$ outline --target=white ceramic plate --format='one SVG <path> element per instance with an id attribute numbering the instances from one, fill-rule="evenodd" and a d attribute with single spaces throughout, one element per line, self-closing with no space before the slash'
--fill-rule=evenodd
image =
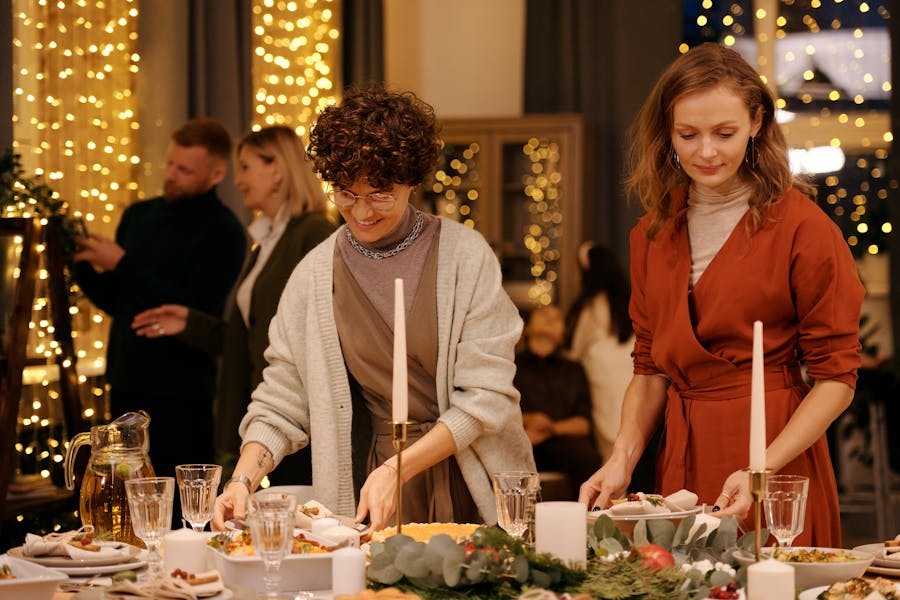
<path id="1" fill-rule="evenodd" d="M 873 555 L 875 558 L 872 564 L 877 567 L 887 567 L 894 570 L 900 570 L 900 555 L 896 554 L 894 555 L 899 557 L 895 559 L 890 559 L 884 558 L 883 553 L 884 546 L 883 543 L 874 543 L 855 547 L 854 550 L 865 552 Z"/>
<path id="2" fill-rule="evenodd" d="M 71 576 L 78 576 L 108 574 L 128 570 L 135 570 L 143 567 L 147 565 L 146 554 L 142 554 L 128 562 L 120 563 L 109 565 L 96 565 L 73 567 L 54 567 L 54 569 Z"/>
<path id="3" fill-rule="evenodd" d="M 868 573 L 872 573 L 878 575 L 882 575 L 896 577 L 900 577 L 900 568 L 895 568 L 876 566 L 870 566 L 866 569 Z"/>
<path id="4" fill-rule="evenodd" d="M 682 518 L 700 513 L 703 509 L 703 505 L 699 505 L 684 511 L 671 512 L 649 513 L 622 515 L 610 513 L 608 509 L 588 511 L 588 518 L 595 520 L 601 515 L 606 515 L 615 521 L 634 521 L 652 519 L 659 519 Z"/>
<path id="5" fill-rule="evenodd" d="M 12 571 L 14 578 L 0 580 L 0 598 L 20 600 L 45 600 L 52 597 L 58 585 L 69 578 L 57 569 L 51 569 L 43 566 L 3 554 L 0 558 L 0 565 L 8 566 Z"/>
<path id="6" fill-rule="evenodd" d="M 798 597 L 798 600 L 816 600 L 818 595 L 827 590 L 829 586 L 820 586 L 818 587 L 812 588 L 801 592 Z"/>
<path id="7" fill-rule="evenodd" d="M 97 546 L 127 550 L 127 555 L 119 554 L 106 554 L 79 559 L 74 559 L 68 556 L 24 556 L 24 547 L 20 546 L 8 550 L 9 555 L 41 565 L 55 568 L 62 567 L 66 568 L 111 565 L 134 561 L 136 556 L 140 553 L 141 549 L 122 542 L 98 541 Z"/>

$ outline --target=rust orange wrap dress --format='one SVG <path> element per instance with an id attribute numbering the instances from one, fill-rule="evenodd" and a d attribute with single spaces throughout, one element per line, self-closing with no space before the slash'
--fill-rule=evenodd
<path id="1" fill-rule="evenodd" d="M 663 495 L 685 488 L 697 492 L 701 502 L 713 504 L 729 474 L 749 464 L 750 389 L 753 321 L 764 322 L 767 446 L 778 435 L 809 391 L 800 374 L 800 363 L 806 366 L 809 379 L 841 381 L 854 388 L 860 361 L 858 331 L 863 291 L 852 256 L 838 228 L 812 200 L 792 188 L 763 215 L 762 228 L 749 236 L 747 226 L 750 213 L 744 215 L 691 291 L 690 286 L 691 253 L 687 225 L 670 219 L 651 241 L 647 235 L 648 217 L 643 217 L 631 232 L 632 317 L 636 336 L 635 374 L 663 374 L 671 380 L 665 410 L 665 428 L 657 468 L 657 481 Z M 779 472 L 810 476 L 810 485 L 804 532 L 794 542 L 795 546 L 841 547 L 841 535 L 836 484 L 824 435 Z M 684 214 L 687 187 L 672 192 L 673 214 Z"/>

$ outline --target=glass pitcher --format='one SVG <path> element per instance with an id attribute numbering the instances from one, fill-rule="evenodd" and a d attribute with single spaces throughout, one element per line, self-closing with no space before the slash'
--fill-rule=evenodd
<path id="1" fill-rule="evenodd" d="M 89 443 L 91 447 L 91 453 L 82 482 L 79 501 L 81 519 L 84 525 L 93 525 L 95 536 L 101 540 L 115 540 L 143 547 L 143 543 L 133 533 L 124 481 L 133 478 L 155 476 L 148 454 L 149 444 L 148 427 L 151 419 L 145 411 L 126 413 L 108 424 L 91 427 L 90 432 L 79 433 L 70 441 L 65 460 L 65 478 L 67 489 L 74 490 L 74 469 L 75 457 L 79 448 Z"/>

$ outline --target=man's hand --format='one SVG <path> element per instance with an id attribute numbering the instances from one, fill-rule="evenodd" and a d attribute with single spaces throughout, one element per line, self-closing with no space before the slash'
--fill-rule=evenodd
<path id="1" fill-rule="evenodd" d="M 77 242 L 79 249 L 73 256 L 74 262 L 86 261 L 107 271 L 115 269 L 119 262 L 125 254 L 125 250 L 114 241 L 104 237 L 93 235 L 89 237 L 79 238 Z"/>

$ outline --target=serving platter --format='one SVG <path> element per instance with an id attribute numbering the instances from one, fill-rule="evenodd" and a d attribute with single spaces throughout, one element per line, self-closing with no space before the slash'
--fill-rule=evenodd
<path id="1" fill-rule="evenodd" d="M 635 521 L 653 519 L 661 519 L 684 518 L 688 516 L 698 514 L 703 511 L 704 505 L 699 505 L 690 509 L 681 511 L 648 513 L 628 514 L 617 514 L 613 513 L 608 509 L 596 509 L 588 512 L 588 521 L 596 520 L 600 515 L 607 515 L 614 521 Z"/>
<path id="2" fill-rule="evenodd" d="M 872 565 L 876 567 L 886 567 L 895 571 L 900 571 L 900 553 L 898 553 L 898 558 L 892 559 L 884 558 L 883 554 L 884 544 L 882 543 L 873 543 L 855 547 L 854 550 L 865 552 L 874 556 L 874 559 Z"/>
<path id="3" fill-rule="evenodd" d="M 120 564 L 126 562 L 133 562 L 140 553 L 142 549 L 122 542 L 100 541 L 96 542 L 102 549 L 97 555 L 81 558 L 73 558 L 69 556 L 53 555 L 30 556 L 24 555 L 24 545 L 9 549 L 8 554 L 15 557 L 48 567 L 60 568 L 99 566 Z M 103 549 L 110 549 L 104 553 Z M 112 552 L 114 550 L 119 552 Z"/>

